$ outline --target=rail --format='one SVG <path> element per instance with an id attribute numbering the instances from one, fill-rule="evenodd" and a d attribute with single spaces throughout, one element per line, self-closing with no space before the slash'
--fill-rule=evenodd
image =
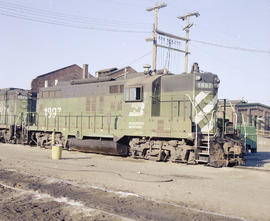
<path id="1" fill-rule="evenodd" d="M 4 125 L 6 126 L 11 124 L 15 124 L 17 117 L 17 115 L 15 114 L 1 114 L 0 112 L 0 125 Z"/>
<path id="2" fill-rule="evenodd" d="M 99 130 L 108 129 L 109 131 L 118 129 L 119 119 L 122 116 L 112 115 L 89 115 L 85 113 L 78 114 L 78 115 L 70 113 L 58 114 L 51 116 L 43 114 L 39 114 L 34 112 L 29 112 L 24 116 L 24 121 L 28 127 L 35 127 L 36 129 L 53 130 L 59 131 L 61 127 L 68 131 L 76 130 L 81 132 L 84 130 L 95 130 L 93 131 Z"/>

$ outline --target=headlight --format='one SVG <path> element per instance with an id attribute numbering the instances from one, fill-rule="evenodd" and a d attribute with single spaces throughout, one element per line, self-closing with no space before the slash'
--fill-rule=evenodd
<path id="1" fill-rule="evenodd" d="M 214 80 L 215 82 L 215 83 L 219 84 L 220 82 L 219 78 L 217 77 L 216 76 Z"/>
<path id="2" fill-rule="evenodd" d="M 202 80 L 202 77 L 198 75 L 197 75 L 195 79 L 197 80 L 195 81 L 199 81 Z"/>

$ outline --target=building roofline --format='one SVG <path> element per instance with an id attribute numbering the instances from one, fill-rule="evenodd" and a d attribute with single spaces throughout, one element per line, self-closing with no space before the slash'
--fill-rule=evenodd
<path id="1" fill-rule="evenodd" d="M 235 107 L 240 107 L 255 106 L 259 106 L 264 107 L 270 109 L 270 106 L 265 105 L 260 103 L 239 103 L 235 105 L 237 106 Z"/>
<path id="2" fill-rule="evenodd" d="M 27 89 L 19 88 L 10 87 L 8 88 L 4 88 L 0 89 L 0 91 L 6 91 L 19 90 L 25 90 Z"/>
<path id="3" fill-rule="evenodd" d="M 112 68 L 108 68 L 96 71 L 95 73 L 101 73 L 108 72 L 108 73 L 119 70 L 117 67 L 110 67 Z"/>
<path id="4" fill-rule="evenodd" d="M 76 66 L 82 69 L 79 65 L 75 64 L 74 64 L 67 66 L 53 71 L 40 75 L 35 78 L 35 79 L 49 75 L 55 73 L 55 72 L 63 70 L 69 68 L 73 66 Z"/>
<path id="5" fill-rule="evenodd" d="M 270 109 L 270 106 L 263 104 L 256 102 L 258 103 L 249 103 L 242 100 L 228 100 L 227 102 L 227 106 L 231 106 L 230 105 L 228 101 L 230 101 L 232 105 L 234 105 L 236 107 L 242 107 L 255 106 L 259 106 L 264 107 Z M 218 101 L 219 106 L 224 106 L 223 101 L 222 99 Z"/>
<path id="6" fill-rule="evenodd" d="M 108 73 L 107 77 L 108 76 L 109 76 L 114 74 L 127 68 L 131 68 L 132 69 L 136 72 L 137 72 L 135 69 L 130 66 L 125 66 L 127 67 L 124 67 L 120 69 L 115 70 L 115 71 Z"/>

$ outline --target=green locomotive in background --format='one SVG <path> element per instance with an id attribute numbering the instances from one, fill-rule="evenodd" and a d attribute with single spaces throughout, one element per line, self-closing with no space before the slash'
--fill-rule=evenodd
<path id="1" fill-rule="evenodd" d="M 15 88 L 0 89 L 0 141 L 5 142 L 18 143 L 22 143 L 24 135 L 22 130 L 27 127 L 25 123 L 26 121 L 27 113 L 34 112 L 36 111 L 36 92 L 31 92 L 27 90 Z"/>
<path id="2" fill-rule="evenodd" d="M 243 163 L 243 155 L 241 139 L 234 133 L 227 136 L 219 132 L 216 121 L 217 97 L 219 82 L 218 75 L 200 72 L 198 65 L 194 64 L 191 73 L 173 74 L 164 69 L 154 74 L 148 69 L 141 73 L 131 73 L 113 78 L 109 76 L 91 79 L 74 80 L 69 82 L 63 82 L 56 86 L 41 89 L 37 96 L 36 111 L 30 111 L 27 107 L 21 113 L 17 111 L 14 115 L 23 115 L 22 122 L 13 121 L 13 131 L 9 131 L 9 136 L 4 135 L 6 142 L 12 142 L 19 137 L 24 143 L 33 144 L 43 147 L 52 146 L 52 133 L 56 143 L 63 145 L 65 149 L 133 157 L 161 161 L 182 162 L 191 164 L 204 163 L 214 166 L 220 166 L 237 165 Z M 14 128 L 20 135 L 14 136 Z M 30 95 L 28 102 L 34 102 Z"/>

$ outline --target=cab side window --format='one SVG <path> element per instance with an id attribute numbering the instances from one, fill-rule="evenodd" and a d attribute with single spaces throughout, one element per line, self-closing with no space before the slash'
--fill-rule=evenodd
<path id="1" fill-rule="evenodd" d="M 142 101 L 143 99 L 143 87 L 132 87 L 128 88 L 125 88 L 124 91 L 124 97 L 125 101 Z"/>

